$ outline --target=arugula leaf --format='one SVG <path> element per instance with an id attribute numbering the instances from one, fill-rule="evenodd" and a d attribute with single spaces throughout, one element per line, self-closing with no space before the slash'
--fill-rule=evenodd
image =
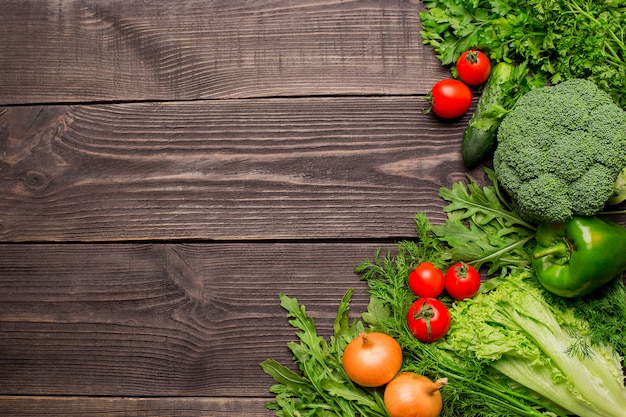
<path id="1" fill-rule="evenodd" d="M 523 220 L 507 204 L 499 189 L 495 175 L 491 169 L 484 168 L 493 185 L 482 187 L 469 176 L 469 183 L 457 182 L 450 188 L 440 188 L 440 196 L 450 203 L 442 210 L 449 215 L 444 225 L 432 226 L 432 231 L 441 241 L 446 243 L 452 261 L 462 261 L 472 264 L 478 269 L 484 265 L 489 265 L 488 274 L 493 274 L 500 269 L 503 274 L 511 268 L 530 268 L 532 245 L 535 233 L 535 227 Z"/>
<path id="2" fill-rule="evenodd" d="M 389 308 L 375 296 L 371 296 L 367 309 L 368 310 L 361 315 L 364 321 L 374 327 L 383 323 L 388 319 L 391 313 Z"/>
<path id="3" fill-rule="evenodd" d="M 261 365 L 264 371 L 271 376 L 277 381 L 283 385 L 287 386 L 291 389 L 297 390 L 300 389 L 306 389 L 307 385 L 306 380 L 288 368 L 282 365 L 278 362 L 274 360 L 270 359 L 263 361 Z"/>
<path id="4" fill-rule="evenodd" d="M 342 366 L 341 358 L 346 345 L 360 333 L 364 331 L 363 322 L 355 319 L 350 324 L 349 315 L 349 304 L 353 291 L 351 287 L 346 292 L 339 305 L 337 316 L 333 324 L 334 333 L 328 341 L 317 334 L 314 322 L 307 314 L 305 306 L 299 304 L 296 298 L 291 298 L 281 293 L 280 298 L 281 306 L 288 312 L 289 322 L 297 331 L 299 342 L 291 342 L 287 344 L 293 354 L 293 358 L 300 371 L 300 375 L 274 360 L 268 359 L 260 364 L 263 370 L 279 383 L 270 388 L 270 392 L 276 394 L 274 401 L 268 402 L 265 407 L 274 410 L 279 417 L 291 416 L 295 417 L 306 416 L 316 417 L 339 416 L 363 416 L 382 417 L 386 416 L 381 392 L 375 389 L 367 389 L 357 386 L 346 376 Z"/>

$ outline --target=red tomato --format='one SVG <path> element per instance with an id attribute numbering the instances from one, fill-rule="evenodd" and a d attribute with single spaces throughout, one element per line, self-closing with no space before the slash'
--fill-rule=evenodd
<path id="1" fill-rule="evenodd" d="M 473 297 L 478 292 L 481 281 L 478 271 L 472 266 L 461 262 L 450 267 L 446 272 L 444 281 L 446 290 L 453 298 L 460 300 Z"/>
<path id="2" fill-rule="evenodd" d="M 423 262 L 410 272 L 408 279 L 408 284 L 411 290 L 419 297 L 430 297 L 434 298 L 438 296 L 443 292 L 444 286 L 444 276 L 442 271 L 429 262 Z"/>
<path id="3" fill-rule="evenodd" d="M 433 87 L 428 98 L 431 102 L 431 110 L 438 116 L 444 118 L 456 118 L 461 116 L 470 108 L 472 101 L 472 93 L 468 86 L 459 80 L 451 79 L 444 79 L 437 82 Z"/>
<path id="4" fill-rule="evenodd" d="M 413 335 L 421 342 L 432 342 L 442 338 L 446 335 L 450 327 L 451 319 L 450 313 L 444 304 L 439 300 L 432 298 L 420 298 L 412 304 L 407 315 L 408 326 Z"/>
<path id="5" fill-rule="evenodd" d="M 456 69 L 461 80 L 470 85 L 479 85 L 485 82 L 489 78 L 491 67 L 489 59 L 483 52 L 476 50 L 469 50 L 463 53 L 462 53 L 456 64 Z"/>

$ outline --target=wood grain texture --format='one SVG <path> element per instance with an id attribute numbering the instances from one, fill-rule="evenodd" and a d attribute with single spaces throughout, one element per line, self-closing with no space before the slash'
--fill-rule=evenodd
<path id="1" fill-rule="evenodd" d="M 0 396 L 0 415 L 15 417 L 160 417 L 168 416 L 201 417 L 224 417 L 245 415 L 251 417 L 268 417 L 276 415 L 263 407 L 269 398 L 211 398 L 207 397 L 167 398 L 114 398 L 92 397 L 38 397 Z"/>
<path id="2" fill-rule="evenodd" d="M 369 295 L 353 269 L 381 247 L 384 252 L 399 238 L 415 238 L 414 213 L 422 210 L 435 222 L 444 220 L 438 188 L 466 178 L 459 145 L 470 114 L 452 123 L 422 113 L 429 106 L 423 98 L 435 82 L 449 74 L 419 37 L 419 0 L 0 0 L 0 415 L 14 417 L 183 417 L 272 416 L 263 405 L 274 397 L 269 390 L 274 383 L 258 364 L 268 357 L 292 366 L 287 343 L 297 339 L 278 300 L 281 291 L 305 304 L 322 336 L 329 337 L 339 301 L 348 288 L 355 288 L 351 313 L 355 317 L 366 309 Z M 479 168 L 468 173 L 484 181 Z M 626 225 L 626 214 L 615 219 Z"/>
<path id="3" fill-rule="evenodd" d="M 353 271 L 360 262 L 373 257 L 379 244 L 227 243 L 217 244 L 129 244 L 58 244 L 0 245 L 0 395 L 150 397 L 194 396 L 205 397 L 270 397 L 269 388 L 274 382 L 258 366 L 263 359 L 272 358 L 288 365 L 292 363 L 286 342 L 295 340 L 295 330 L 288 324 L 286 312 L 280 307 L 278 295 L 282 292 L 306 305 L 308 313 L 316 322 L 321 335 L 329 337 L 339 301 L 348 288 L 355 288 L 351 312 L 355 316 L 365 311 L 368 299 L 364 284 Z"/>
<path id="4" fill-rule="evenodd" d="M 154 1 L 68 0 L 0 0 L 0 104 L 101 101 L 170 100 L 209 98 L 330 95 L 425 94 L 434 81 L 446 74 L 431 49 L 421 46 L 419 15 L 424 6 L 418 1 L 362 0 L 354 1 L 332 0 L 302 2 L 286 0 L 158 0 Z"/>
<path id="5" fill-rule="evenodd" d="M 467 118 L 452 124 L 422 113 L 428 104 L 418 97 L 346 97 L 342 98 L 290 98 L 97 105 L 12 107 L 0 111 L 0 240 L 5 241 L 105 241 L 159 239 L 276 239 L 385 238 L 410 235 L 414 228 L 412 218 L 416 211 L 424 211 L 435 220 L 442 219 L 444 202 L 436 196 L 440 187 L 465 178 L 466 172 L 460 156 L 460 141 Z"/>

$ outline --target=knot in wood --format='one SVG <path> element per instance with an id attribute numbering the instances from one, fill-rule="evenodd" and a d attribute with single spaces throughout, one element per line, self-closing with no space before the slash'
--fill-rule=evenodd
<path id="1" fill-rule="evenodd" d="M 35 189 L 39 189 L 45 186 L 46 182 L 46 177 L 43 175 L 39 173 L 35 172 L 31 172 L 26 175 L 25 180 L 26 185 L 31 188 Z"/>

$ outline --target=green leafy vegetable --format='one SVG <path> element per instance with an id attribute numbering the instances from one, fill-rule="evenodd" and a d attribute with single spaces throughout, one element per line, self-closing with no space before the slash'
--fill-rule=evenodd
<path id="1" fill-rule="evenodd" d="M 589 78 L 610 95 L 621 108 L 626 108 L 626 44 L 624 28 L 626 24 L 626 3 L 622 0 L 595 1 L 573 0 L 425 0 L 426 11 L 420 14 L 422 28 L 421 35 L 424 42 L 431 45 L 444 65 L 453 64 L 465 49 L 475 48 L 485 51 L 493 60 L 527 64 L 530 71 L 536 77 L 545 78 L 555 84 L 571 78 Z"/>
<path id="2" fill-rule="evenodd" d="M 512 379 L 547 398 L 570 412 L 582 417 L 622 417 L 626 408 L 626 392 L 621 364 L 618 357 L 604 344 L 591 344 L 589 337 L 590 332 L 588 322 L 576 317 L 572 308 L 558 310 L 547 303 L 543 291 L 529 272 L 510 275 L 493 290 L 457 304 L 450 310 L 455 324 L 439 346 L 450 351 L 466 360 L 488 360 L 490 366 Z"/>
<path id="3" fill-rule="evenodd" d="M 434 233 L 441 242 L 445 242 L 448 246 L 445 252 L 451 254 L 451 261 L 464 261 L 471 264 L 478 269 L 484 265 L 489 265 L 488 274 L 492 274 L 501 269 L 520 268 L 530 267 L 532 247 L 535 230 L 535 226 L 525 221 L 514 211 L 501 194 L 497 180 L 492 170 L 484 168 L 493 185 L 482 187 L 470 177 L 468 183 L 457 182 L 449 189 L 444 187 L 440 188 L 440 196 L 449 203 L 444 209 L 448 216 L 445 224 L 431 227 Z"/>
<path id="4" fill-rule="evenodd" d="M 550 293 L 545 293 L 546 301 L 551 305 L 562 309 L 573 308 L 575 315 L 589 323 L 590 338 L 591 344 L 604 344 L 613 348 L 614 353 L 622 358 L 622 365 L 626 370 L 626 291 L 624 280 L 618 277 L 604 287 L 587 296 L 572 300 L 556 296 Z"/>
<path id="5" fill-rule="evenodd" d="M 307 316 L 305 305 L 299 305 L 297 299 L 280 294 L 281 306 L 287 311 L 290 318 L 289 323 L 298 330 L 297 335 L 301 343 L 292 342 L 288 344 L 301 373 L 301 376 L 274 360 L 266 360 L 261 363 L 262 369 L 279 383 L 269 389 L 276 394 L 275 400 L 266 405 L 268 409 L 275 410 L 277 416 L 282 417 L 362 416 L 382 417 L 386 415 L 381 393 L 374 389 L 364 389 L 353 384 L 345 374 L 342 367 L 341 356 L 346 345 L 365 329 L 361 320 L 355 320 L 350 324 L 348 314 L 353 289 L 349 289 L 342 299 L 338 309 L 338 313 L 333 325 L 334 333 L 328 341 L 318 335 L 313 320 Z"/>

